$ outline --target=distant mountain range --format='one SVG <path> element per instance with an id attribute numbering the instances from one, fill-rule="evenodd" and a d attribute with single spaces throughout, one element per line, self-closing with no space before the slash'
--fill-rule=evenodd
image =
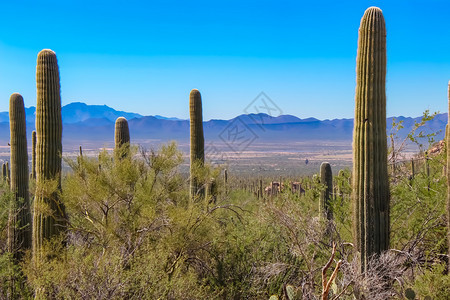
<path id="1" fill-rule="evenodd" d="M 67 105 L 63 106 L 61 110 L 63 121 L 66 124 L 76 123 L 85 121 L 91 119 L 106 119 L 113 122 L 119 117 L 124 117 L 127 119 L 139 118 L 143 117 L 142 115 L 135 113 L 114 110 L 114 109 L 105 105 L 88 105 L 84 103 L 78 102 L 74 102 Z M 27 122 L 31 123 L 35 122 L 35 116 L 36 108 L 33 106 L 25 109 Z M 9 122 L 9 112 L 0 112 L 0 122 Z M 155 118 L 159 119 L 176 120 L 180 119 L 174 118 L 169 118 L 157 115 L 156 114 Z"/>
<path id="2" fill-rule="evenodd" d="M 263 143 L 287 143 L 320 140 L 325 141 L 352 141 L 353 119 L 320 120 L 313 118 L 302 119 L 291 115 L 284 115 L 273 117 L 266 114 L 244 114 L 229 120 L 211 120 L 204 122 L 205 140 L 222 142 L 237 147 L 244 147 L 248 141 L 258 140 Z M 147 141 L 163 141 L 175 140 L 182 142 L 189 142 L 189 120 L 183 120 L 158 116 L 143 116 L 137 113 L 118 111 L 105 105 L 89 105 L 79 102 L 75 102 L 62 107 L 63 129 L 63 141 L 65 145 L 76 145 L 88 141 L 101 147 L 107 144 L 112 145 L 114 134 L 114 123 L 117 117 L 123 116 L 128 119 L 131 138 L 139 143 Z M 441 131 L 435 139 L 443 139 L 448 114 L 438 114 L 433 120 L 427 123 L 425 133 Z M 8 112 L 0 112 L 0 145 L 8 144 L 9 139 L 9 121 Z M 402 120 L 404 128 L 398 133 L 402 139 L 413 127 L 416 122 L 420 122 L 421 117 L 414 118 L 408 117 L 396 117 L 397 122 Z M 34 130 L 35 116 L 35 107 L 26 108 L 27 126 L 28 136 Z M 391 131 L 392 118 L 387 119 L 388 128 L 387 133 Z"/>

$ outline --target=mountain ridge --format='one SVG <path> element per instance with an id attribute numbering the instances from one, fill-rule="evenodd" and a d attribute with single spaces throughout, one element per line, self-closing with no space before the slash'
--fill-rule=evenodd
<path id="1" fill-rule="evenodd" d="M 246 140 L 256 140 L 263 143 L 286 143 L 317 140 L 330 141 L 352 141 L 353 119 L 346 118 L 321 120 L 311 117 L 303 119 L 290 115 L 271 116 L 263 113 L 258 114 L 242 114 L 228 120 L 214 119 L 204 122 L 205 144 L 210 141 L 217 141 L 234 147 L 239 140 L 244 146 Z M 150 140 L 158 140 L 162 142 L 172 140 L 176 140 L 184 143 L 189 141 L 189 120 L 184 120 L 159 116 L 143 116 L 137 113 L 118 111 L 106 105 L 90 105 L 80 102 L 75 102 L 62 107 L 63 123 L 63 143 L 68 144 L 80 141 L 91 141 L 101 146 L 112 143 L 114 135 L 114 122 L 117 117 L 122 116 L 128 119 L 132 141 L 140 142 Z M 401 116 L 387 118 L 387 134 L 392 133 L 392 120 L 402 121 L 404 128 L 398 132 L 398 138 L 405 138 L 414 126 L 415 122 L 420 122 L 422 117 L 408 117 Z M 436 141 L 443 138 L 447 121 L 447 113 L 437 115 L 433 120 L 428 122 L 423 133 L 437 132 Z M 9 120 L 7 112 L 0 112 L 0 143 L 7 143 L 9 139 Z M 27 135 L 31 136 L 35 120 L 35 107 L 30 107 L 26 109 L 27 119 Z"/>

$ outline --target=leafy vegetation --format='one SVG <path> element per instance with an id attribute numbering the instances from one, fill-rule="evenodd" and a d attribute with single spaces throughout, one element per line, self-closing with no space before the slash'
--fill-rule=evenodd
<path id="1" fill-rule="evenodd" d="M 281 299 L 319 299 L 323 290 L 322 267 L 326 265 L 336 243 L 336 253 L 330 269 L 325 273 L 328 279 L 340 259 L 340 267 L 328 293 L 329 298 L 349 299 L 365 297 L 371 299 L 404 298 L 408 287 L 421 299 L 427 296 L 437 299 L 448 297 L 448 277 L 445 273 L 446 233 L 445 208 L 446 180 L 442 173 L 442 167 L 445 161 L 445 151 L 429 159 L 430 177 L 422 170 L 411 180 L 408 167 L 399 168 L 397 173 L 404 172 L 401 180 L 391 178 L 392 212 L 391 250 L 371 261 L 372 267 L 364 274 L 359 273 L 353 247 L 350 206 L 350 170 L 344 170 L 334 177 L 335 193 L 332 200 L 333 220 L 320 219 L 319 204 L 320 192 L 326 188 L 317 179 L 303 178 L 303 184 L 308 187 L 305 194 L 293 193 L 286 187 L 279 195 L 260 199 L 247 189 L 225 188 L 220 169 L 206 165 L 196 170 L 199 183 L 207 186 L 212 176 L 216 178 L 217 188 L 215 201 L 210 197 L 194 200 L 189 197 L 189 179 L 178 171 L 183 158 L 173 142 L 156 151 L 145 151 L 132 146 L 128 156 L 116 160 L 113 153 L 101 152 L 97 158 L 81 156 L 75 160 L 65 159 L 73 170 L 63 178 L 61 198 L 67 208 L 68 220 L 67 236 L 57 236 L 45 243 L 43 259 L 33 263 L 29 253 L 21 264 L 17 264 L 6 250 L 7 208 L 12 195 L 2 192 L 0 278 L 0 290 L 2 297 L 31 298 L 35 290 L 44 291 L 46 298 L 61 299 L 244 299 L 268 299 L 274 295 Z M 6 182 L 1 190 L 8 190 Z"/>

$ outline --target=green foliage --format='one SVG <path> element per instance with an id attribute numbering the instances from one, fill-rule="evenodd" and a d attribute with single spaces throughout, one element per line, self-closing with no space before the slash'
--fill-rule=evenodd
<path id="1" fill-rule="evenodd" d="M 389 157 L 389 162 L 395 165 L 402 159 L 405 159 L 404 151 L 408 149 L 411 144 L 416 145 L 420 155 L 425 154 L 424 150 L 429 148 L 435 141 L 435 138 L 442 130 L 434 131 L 425 130 L 430 121 L 434 119 L 438 112 L 430 114 L 429 110 L 425 110 L 420 122 L 415 121 L 413 128 L 406 135 L 403 139 L 399 139 L 400 131 L 404 129 L 403 120 L 398 121 L 394 118 L 392 122 L 392 129 L 389 135 L 390 145 L 388 153 Z"/>
<path id="2" fill-rule="evenodd" d="M 446 245 L 446 226 L 445 217 L 447 182 L 446 178 L 442 174 L 442 167 L 445 162 L 445 152 L 429 160 L 430 177 L 423 171 L 416 175 L 413 180 L 404 177 L 391 187 L 391 215 L 392 235 L 391 233 L 392 248 L 411 251 L 418 253 L 422 253 L 423 259 L 432 261 L 438 259 L 439 253 L 445 253 Z"/>
<path id="3" fill-rule="evenodd" d="M 22 265 L 13 265 L 8 252 L 0 253 L 2 296 L 7 294 L 11 282 L 21 283 L 21 298 L 31 298 L 30 291 L 38 291 L 43 298 L 150 299 L 266 299 L 272 296 L 281 299 L 318 298 L 321 294 L 322 281 L 321 270 L 329 259 L 333 242 L 337 243 L 336 260 L 344 260 L 335 280 L 329 298 L 343 292 L 343 300 L 366 295 L 371 299 L 380 299 L 389 295 L 404 296 L 404 290 L 397 283 L 389 287 L 382 284 L 382 278 L 399 278 L 420 295 L 433 295 L 430 275 L 422 275 L 421 266 L 443 266 L 441 253 L 445 253 L 445 229 L 440 204 L 446 191 L 441 170 L 442 159 L 434 156 L 430 163 L 430 190 L 422 171 L 413 181 L 399 181 L 393 185 L 393 247 L 397 248 L 384 259 L 372 263 L 380 267 L 362 279 L 351 246 L 350 170 L 343 170 L 333 179 L 337 192 L 332 204 L 334 218 L 330 221 L 319 218 L 318 198 L 325 186 L 319 182 L 318 177 L 300 179 L 308 187 L 304 196 L 286 190 L 269 199 L 262 200 L 248 191 L 234 187 L 230 178 L 226 194 L 222 180 L 217 180 L 217 201 L 190 199 L 188 176 L 179 172 L 184 159 L 174 143 L 156 150 L 145 151 L 136 147 L 129 147 L 130 154 L 122 159 L 114 159 L 115 154 L 104 151 L 97 157 L 82 156 L 66 160 L 73 170 L 63 179 L 61 198 L 65 203 L 69 217 L 67 237 L 55 236 L 43 244 L 41 259 L 32 263 L 29 254 Z M 221 170 L 205 164 L 196 171 L 199 185 L 207 185 L 212 178 L 218 178 Z M 58 186 L 57 181 L 51 181 L 37 189 L 50 196 Z M 447 283 L 437 270 L 432 277 L 443 287 Z M 418 193 L 417 200 L 421 203 L 407 210 L 414 200 L 413 193 Z M 41 214 L 52 214 L 48 207 L 41 207 Z M 6 226 L 7 214 L 0 221 Z M 6 230 L 0 241 L 4 243 Z M 8 205 L 4 199 L 0 204 Z"/>
<path id="4" fill-rule="evenodd" d="M 424 111 L 422 118 L 420 122 L 415 121 L 414 126 L 412 130 L 407 136 L 409 140 L 418 146 L 420 152 L 422 152 L 424 147 L 423 140 L 426 139 L 427 143 L 427 148 L 432 145 L 435 141 L 435 136 L 440 133 L 440 130 L 436 132 L 425 133 L 424 131 L 426 123 L 434 119 L 434 117 L 440 112 L 435 112 L 431 114 L 428 109 Z"/>
<path id="5" fill-rule="evenodd" d="M 30 298 L 30 289 L 25 283 L 25 278 L 22 272 L 21 266 L 14 257 L 14 253 L 9 251 L 7 241 L 9 217 L 9 213 L 13 210 L 10 208 L 14 207 L 15 195 L 10 190 L 7 182 L 0 182 L 0 298 L 5 299 L 26 299 Z"/>
<path id="6" fill-rule="evenodd" d="M 351 209 L 351 197 L 352 193 L 351 180 L 351 172 L 348 168 L 340 171 L 338 175 L 334 177 L 337 193 L 337 195 L 335 195 L 335 199 L 332 203 L 333 218 L 335 222 L 336 230 L 339 234 L 342 240 L 349 242 L 353 241 L 352 232 L 352 222 Z"/>
<path id="7" fill-rule="evenodd" d="M 98 160 L 84 156 L 75 161 L 68 161 L 74 171 L 64 181 L 62 196 L 70 216 L 69 229 L 69 248 L 65 251 L 60 242 L 54 242 L 46 245 L 46 259 L 41 265 L 27 270 L 32 287 L 41 287 L 47 295 L 71 298 L 81 298 L 85 295 L 95 295 L 96 299 L 146 298 L 193 299 L 205 298 L 212 293 L 207 286 L 198 283 L 209 275 L 201 263 L 208 254 L 212 236 L 217 225 L 213 220 L 216 209 L 208 210 L 205 203 L 193 203 L 189 198 L 183 177 L 178 173 L 178 168 L 182 161 L 182 156 L 174 144 L 162 147 L 160 151 L 143 152 L 137 155 L 137 148 L 130 148 L 130 155 L 116 161 L 107 151 L 101 153 Z"/>
<path id="8" fill-rule="evenodd" d="M 98 159 L 84 156 L 66 162 L 74 169 L 63 181 L 62 198 L 66 206 L 69 217 L 67 247 L 62 242 L 64 236 L 56 236 L 43 244 L 41 260 L 34 263 L 25 262 L 23 270 L 31 290 L 38 290 L 46 298 L 81 298 L 94 295 L 95 299 L 155 299 L 159 298 L 178 299 L 223 298 L 230 299 L 253 298 L 267 298 L 272 294 L 286 295 L 306 284 L 306 295 L 319 294 L 317 288 L 320 284 L 320 268 L 326 261 L 329 250 L 329 238 L 322 236 L 326 225 L 318 218 L 317 193 L 308 193 L 300 202 L 297 194 L 283 193 L 271 202 L 262 203 L 253 195 L 245 191 L 233 189 L 227 195 L 218 180 L 217 201 L 195 201 L 189 197 L 187 181 L 178 170 L 184 159 L 174 143 L 155 151 L 146 152 L 131 146 L 130 155 L 120 160 L 113 159 L 113 155 L 103 150 Z M 198 170 L 198 184 L 206 184 L 210 178 L 217 178 L 221 171 L 206 165 Z M 55 182 L 47 193 L 58 186 Z M 315 186 L 322 186 L 316 181 Z"/>
<path id="9" fill-rule="evenodd" d="M 445 266 L 441 264 L 430 267 L 430 269 L 425 271 L 424 273 L 417 277 L 416 281 L 414 283 L 413 290 L 419 295 L 420 299 L 426 299 L 427 296 L 430 299 L 448 299 L 450 296 L 449 288 L 450 284 L 450 276 L 444 275 L 445 271 Z"/>
<path id="10" fill-rule="evenodd" d="M 32 298 L 32 293 L 28 286 L 25 284 L 26 280 L 22 272 L 21 267 L 13 257 L 13 253 L 7 252 L 2 252 L 0 255 L 0 296 L 4 299 L 28 299 Z"/>

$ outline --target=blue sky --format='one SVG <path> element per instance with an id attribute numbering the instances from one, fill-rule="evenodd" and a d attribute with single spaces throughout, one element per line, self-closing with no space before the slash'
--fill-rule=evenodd
<path id="1" fill-rule="evenodd" d="M 447 112 L 447 85 L 450 78 L 450 0 L 344 1 L 220 0 L 212 1 L 83 1 L 10 1 L 0 0 L 0 111 L 7 111 L 10 93 L 19 92 L 24 96 L 26 106 L 36 105 L 35 68 L 37 54 L 41 49 L 50 48 L 56 52 L 59 62 L 63 105 L 76 101 L 92 104 L 106 104 L 116 109 L 136 112 L 146 115 L 161 115 L 188 118 L 188 97 L 191 89 L 196 88 L 202 93 L 204 118 L 231 118 L 242 113 L 247 105 L 263 90 L 285 114 L 323 119 L 352 118 L 354 113 L 355 63 L 359 23 L 366 7 L 377 6 L 383 10 L 387 28 L 387 116 L 419 116 L 425 110 Z"/>

